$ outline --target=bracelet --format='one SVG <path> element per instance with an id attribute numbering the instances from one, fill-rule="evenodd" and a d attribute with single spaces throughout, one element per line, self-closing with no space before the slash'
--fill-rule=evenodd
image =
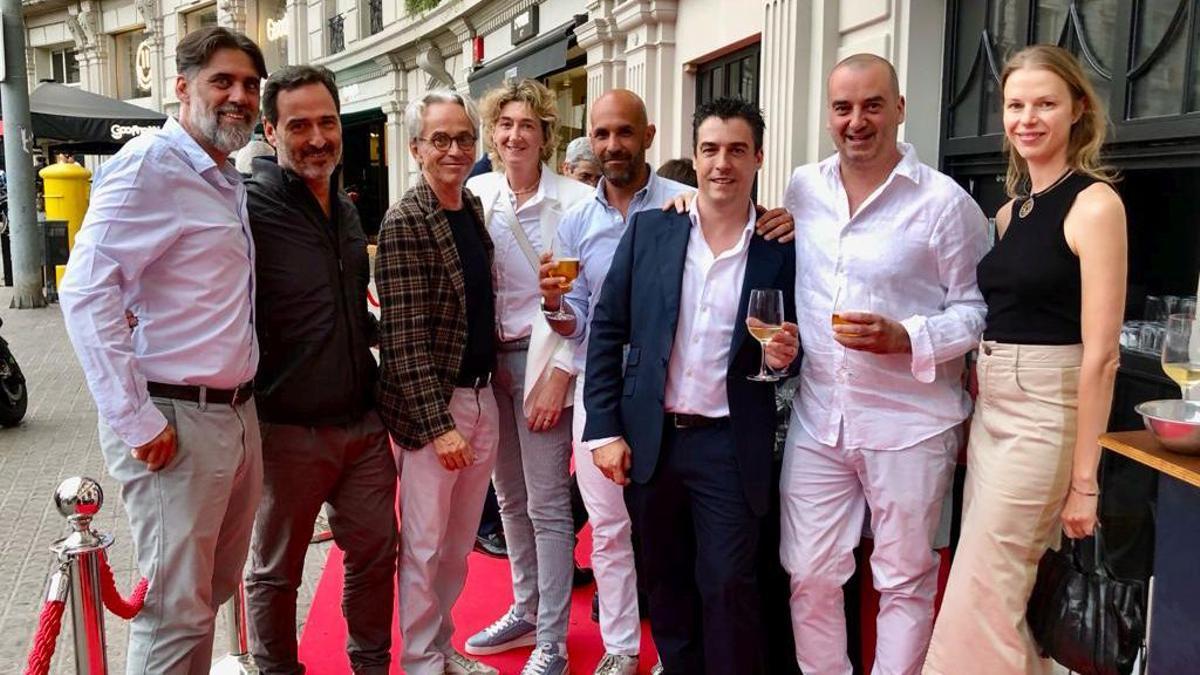
<path id="1" fill-rule="evenodd" d="M 1082 496 L 1089 497 L 1097 497 L 1099 494 L 1099 492 L 1085 492 L 1077 488 L 1073 485 L 1071 485 L 1070 490 Z"/>

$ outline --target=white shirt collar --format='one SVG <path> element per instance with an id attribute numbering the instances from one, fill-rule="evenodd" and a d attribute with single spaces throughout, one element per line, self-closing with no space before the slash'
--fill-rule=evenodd
<path id="1" fill-rule="evenodd" d="M 892 171 L 885 183 L 890 182 L 893 176 L 902 176 L 916 185 L 920 184 L 921 163 L 916 150 L 910 143 L 898 142 L 897 147 L 901 154 L 901 158 Z M 822 163 L 822 169 L 826 179 L 835 184 L 841 184 L 840 166 L 841 162 L 840 155 L 836 153 Z"/>

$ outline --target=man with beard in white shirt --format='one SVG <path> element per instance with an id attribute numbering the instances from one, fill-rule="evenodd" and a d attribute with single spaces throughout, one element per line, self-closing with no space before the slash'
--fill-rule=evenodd
<path id="1" fill-rule="evenodd" d="M 911 145 L 896 142 L 906 108 L 893 67 L 880 57 L 860 53 L 838 63 L 828 77 L 828 127 L 839 153 L 819 163 L 797 168 L 790 181 L 784 203 L 797 222 L 796 303 L 804 357 L 785 453 L 782 482 L 782 560 L 791 577 L 793 626 L 798 664 L 806 675 L 850 675 L 851 665 L 847 653 L 842 587 L 854 571 L 853 551 L 860 540 L 865 512 L 869 506 L 873 536 L 872 577 L 880 595 L 874 673 L 909 674 L 919 673 L 931 634 L 939 559 L 933 550 L 933 540 L 960 444 L 960 425 L 972 408 L 962 384 L 964 355 L 979 342 L 986 310 L 974 272 L 987 247 L 986 219 L 971 197 L 949 178 L 921 163 Z"/>
<path id="2" fill-rule="evenodd" d="M 67 328 L 98 409 L 100 443 L 109 473 L 120 483 L 141 574 L 151 581 L 144 608 L 131 623 L 127 673 L 199 674 L 210 670 L 215 612 L 238 588 L 261 488 L 261 445 L 252 382 L 259 356 L 254 326 L 254 250 L 247 215 L 245 190 L 229 156 L 248 142 L 258 117 L 260 80 L 267 75 L 262 53 L 249 37 L 216 26 L 188 34 L 176 47 L 178 116 L 161 129 L 133 140 L 97 172 L 88 211 L 75 245 L 60 294 Z M 132 333 L 125 317 L 126 309 L 138 320 Z"/>

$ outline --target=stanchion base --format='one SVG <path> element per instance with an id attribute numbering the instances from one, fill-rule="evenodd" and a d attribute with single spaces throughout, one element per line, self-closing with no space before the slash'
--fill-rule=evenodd
<path id="1" fill-rule="evenodd" d="M 252 659 L 249 655 L 238 655 L 228 654 L 212 664 L 210 671 L 210 675 L 258 675 L 259 672 Z"/>

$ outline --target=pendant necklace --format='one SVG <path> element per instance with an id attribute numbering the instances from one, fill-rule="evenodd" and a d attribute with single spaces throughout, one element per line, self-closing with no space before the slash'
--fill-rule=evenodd
<path id="1" fill-rule="evenodd" d="M 1073 173 L 1073 169 L 1068 168 L 1060 177 L 1049 186 L 1042 190 L 1035 193 L 1031 193 L 1019 210 L 1019 215 L 1023 220 L 1033 211 L 1035 198 L 1044 195 L 1058 186 L 1062 183 Z"/>

